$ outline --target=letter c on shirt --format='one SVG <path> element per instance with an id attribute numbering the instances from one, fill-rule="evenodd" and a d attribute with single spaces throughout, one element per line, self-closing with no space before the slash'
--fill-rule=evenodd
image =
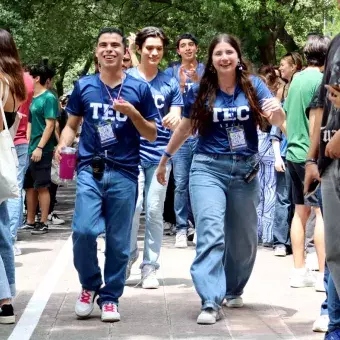
<path id="1" fill-rule="evenodd" d="M 129 117 L 123 114 L 118 111 L 116 111 L 116 120 L 121 122 L 125 122 L 127 119 Z"/>
<path id="2" fill-rule="evenodd" d="M 237 119 L 240 121 L 248 120 L 249 118 L 249 111 L 250 111 L 248 106 L 241 106 L 237 108 Z"/>
<path id="3" fill-rule="evenodd" d="M 164 107 L 164 103 L 165 99 L 163 95 L 157 95 L 159 94 L 155 95 L 154 94 L 154 98 L 155 106 L 159 109 L 160 109 Z"/>

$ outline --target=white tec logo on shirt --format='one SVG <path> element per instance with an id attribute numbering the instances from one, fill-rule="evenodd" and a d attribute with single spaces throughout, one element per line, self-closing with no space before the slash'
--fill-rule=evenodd
<path id="1" fill-rule="evenodd" d="M 103 109 L 103 116 L 101 117 L 103 120 L 107 120 L 125 122 L 128 118 L 129 117 L 123 114 L 118 111 L 113 110 L 111 105 L 107 104 L 99 103 L 90 103 L 90 107 L 91 107 L 93 111 L 92 118 L 96 120 L 100 119 L 99 118 L 99 114 L 98 109 Z"/>
<path id="2" fill-rule="evenodd" d="M 214 107 L 213 112 L 213 122 L 220 123 L 218 122 L 225 121 L 235 121 L 236 119 L 240 121 L 244 121 L 249 119 L 250 118 L 249 114 L 250 110 L 248 106 L 238 106 L 240 107 L 222 108 L 218 108 Z"/>

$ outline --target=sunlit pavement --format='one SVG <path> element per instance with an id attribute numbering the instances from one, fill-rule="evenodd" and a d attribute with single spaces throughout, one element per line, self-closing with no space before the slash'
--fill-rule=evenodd
<path id="1" fill-rule="evenodd" d="M 57 212 L 68 221 L 65 226 L 51 226 L 49 234 L 34 236 L 27 232 L 20 232 L 18 243 L 24 254 L 16 258 L 16 276 L 18 293 L 14 303 L 17 317 L 17 325 L 0 325 L 0 339 L 21 340 L 64 339 L 68 340 L 79 339 L 87 340 L 92 339 L 152 340 L 167 339 L 247 339 L 251 340 L 298 339 L 323 339 L 323 334 L 311 332 L 312 325 L 319 312 L 324 293 L 317 293 L 313 288 L 293 289 L 289 287 L 289 276 L 292 263 L 291 255 L 285 258 L 275 258 L 271 249 L 259 248 L 255 269 L 243 297 L 245 305 L 239 309 L 229 309 L 223 306 L 222 317 L 215 325 L 205 326 L 195 324 L 200 308 L 200 301 L 190 277 L 190 267 L 195 251 L 192 245 L 185 249 L 174 249 L 174 236 L 165 236 L 160 261 L 161 268 L 158 272 L 161 287 L 157 290 L 144 290 L 139 286 L 135 287 L 140 278 L 138 266 L 142 256 L 132 269 L 132 275 L 120 301 L 121 321 L 113 324 L 100 322 L 100 311 L 97 305 L 89 319 L 79 321 L 74 314 L 74 305 L 80 290 L 77 274 L 73 267 L 70 223 L 73 213 L 74 189 L 71 187 L 59 189 Z M 139 246 L 143 246 L 143 230 L 140 230 Z M 101 263 L 103 263 L 103 254 L 98 251 Z"/>

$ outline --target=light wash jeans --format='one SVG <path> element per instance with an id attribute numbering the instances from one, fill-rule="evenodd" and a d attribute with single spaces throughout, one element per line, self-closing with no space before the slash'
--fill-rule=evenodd
<path id="1" fill-rule="evenodd" d="M 10 298 L 15 296 L 15 266 L 13 249 L 10 232 L 8 210 L 7 211 L 6 201 L 0 204 L 0 300 Z"/>
<path id="2" fill-rule="evenodd" d="M 218 311 L 224 298 L 234 298 L 242 295 L 245 286 L 251 274 L 256 257 L 257 245 L 257 215 L 256 208 L 259 202 L 259 181 L 257 176 L 249 183 L 244 182 L 244 177 L 256 162 L 256 156 L 237 156 L 205 154 L 195 154 L 190 173 L 190 195 L 196 226 L 197 237 L 196 256 L 191 267 L 191 273 L 194 284 L 202 302 L 202 309 L 211 308 Z"/>
<path id="3" fill-rule="evenodd" d="M 340 160 L 336 159 L 328 167 L 322 177 L 322 183 L 321 187 L 323 207 L 323 214 L 325 230 L 326 260 L 330 273 L 338 294 L 340 294 L 340 246 L 339 248 L 340 240 L 340 226 L 339 222 L 340 218 Z"/>
<path id="4" fill-rule="evenodd" d="M 260 184 L 260 202 L 257 208 L 258 222 L 258 236 L 259 242 L 269 244 L 273 244 L 273 231 L 275 211 L 276 189 L 276 178 L 274 165 L 275 161 L 269 158 L 265 158 L 260 161 L 260 167 L 258 175 Z"/>
<path id="5" fill-rule="evenodd" d="M 93 177 L 91 165 L 78 172 L 76 199 L 73 221 L 73 242 L 74 264 L 79 276 L 80 283 L 84 289 L 96 291 L 99 295 L 98 303 L 101 307 L 104 302 L 113 302 L 118 305 L 118 300 L 123 292 L 125 281 L 125 273 L 129 257 L 131 228 L 137 193 L 137 183 L 126 177 L 116 170 L 106 167 L 102 180 L 97 180 Z M 103 217 L 105 221 L 106 243 L 104 277 L 105 286 L 101 287 L 103 282 L 97 256 L 97 237 L 102 231 L 103 223 L 99 223 Z"/>
<path id="6" fill-rule="evenodd" d="M 166 195 L 167 185 L 163 186 L 157 180 L 155 172 L 157 165 L 142 162 L 138 179 L 138 195 L 131 234 L 130 253 L 130 259 L 138 258 L 138 244 L 137 246 L 138 231 L 140 223 L 140 215 L 143 209 L 143 201 L 145 201 L 145 219 L 146 217 L 145 231 L 144 250 L 143 261 L 141 265 L 141 270 L 145 264 L 152 264 L 156 269 L 160 268 L 157 262 L 160 254 L 163 236 L 163 218 L 164 204 Z M 171 170 L 171 165 L 169 162 L 166 167 L 166 179 L 168 183 Z"/>
<path id="7" fill-rule="evenodd" d="M 17 231 L 23 224 L 23 205 L 24 201 L 23 194 L 23 185 L 26 171 L 29 163 L 28 160 L 28 144 L 21 144 L 15 146 L 18 158 L 19 165 L 18 168 L 18 173 L 17 177 L 20 196 L 17 198 L 8 200 L 7 203 L 8 212 L 10 220 L 10 224 L 11 236 L 13 244 L 14 244 L 17 235 Z"/>
<path id="8" fill-rule="evenodd" d="M 188 227 L 188 219 L 191 208 L 190 206 L 189 191 L 189 175 L 194 152 L 197 144 L 197 139 L 191 138 L 185 142 L 172 158 L 173 171 L 175 184 L 174 206 L 176 217 L 176 227 L 177 231 L 182 230 L 187 231 Z"/>

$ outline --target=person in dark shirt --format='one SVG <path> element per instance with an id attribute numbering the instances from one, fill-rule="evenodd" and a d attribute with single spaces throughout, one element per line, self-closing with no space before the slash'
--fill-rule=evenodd
<path id="1" fill-rule="evenodd" d="M 304 191 L 308 192 L 313 184 L 322 180 L 322 189 L 323 211 L 325 228 L 326 260 L 330 270 L 330 274 L 328 284 L 328 308 L 330 321 L 328 327 L 328 333 L 325 339 L 340 339 L 340 321 L 338 317 L 340 310 L 340 302 L 339 298 L 340 286 L 340 250 L 339 246 L 340 234 L 339 220 L 340 218 L 340 189 L 339 185 L 340 175 L 340 101 L 338 97 L 340 93 L 331 87 L 340 83 L 340 34 L 338 34 L 331 43 L 326 56 L 326 61 L 324 74 L 320 89 L 320 94 L 318 100 L 320 107 L 315 116 L 314 129 L 306 162 L 306 171 L 304 185 Z"/>

